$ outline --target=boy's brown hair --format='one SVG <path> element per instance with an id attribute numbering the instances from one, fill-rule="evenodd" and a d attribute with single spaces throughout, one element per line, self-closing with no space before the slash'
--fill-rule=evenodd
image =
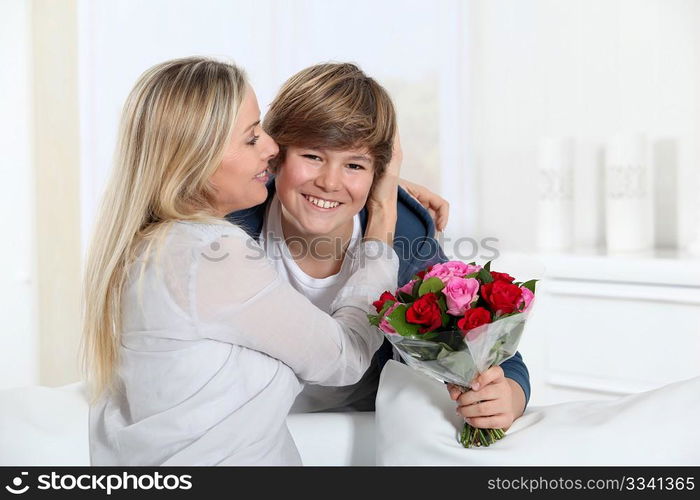
<path id="1" fill-rule="evenodd" d="M 280 152 L 276 160 L 277 166 L 284 161 L 287 147 L 292 146 L 340 150 L 366 147 L 373 160 L 375 180 L 382 175 L 391 159 L 393 139 L 396 128 L 396 114 L 391 100 L 385 89 L 353 63 L 325 63 L 312 66 L 297 73 L 286 81 L 272 103 L 264 119 L 263 128 L 279 145 Z"/>

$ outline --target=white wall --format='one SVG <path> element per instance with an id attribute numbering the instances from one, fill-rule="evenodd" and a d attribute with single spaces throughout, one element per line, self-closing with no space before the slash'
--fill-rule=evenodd
<path id="1" fill-rule="evenodd" d="M 124 100 L 140 73 L 155 63 L 172 58 L 199 54 L 230 58 L 246 69 L 255 88 L 263 115 L 283 81 L 297 71 L 309 65 L 330 60 L 355 62 L 387 88 L 397 104 L 405 160 L 403 172 L 407 178 L 426 184 L 450 197 L 454 207 L 451 227 L 461 229 L 473 219 L 474 210 L 462 209 L 461 201 L 469 202 L 474 183 L 461 181 L 467 178 L 465 142 L 460 135 L 464 113 L 460 112 L 467 99 L 462 90 L 462 53 L 466 39 L 462 37 L 466 10 L 458 0 L 443 0 L 437 8 L 420 0 L 375 2 L 370 0 L 356 1 L 350 9 L 345 2 L 318 0 L 237 2 L 177 0 L 98 2 L 79 0 L 82 157 L 82 229 L 84 249 L 101 192 L 110 169 L 120 110 Z M 450 165 L 446 175 L 440 171 L 443 164 Z"/>
<path id="2" fill-rule="evenodd" d="M 700 152 L 700 1 L 690 0 L 473 0 L 470 35 L 472 62 L 474 152 L 480 175 L 480 233 L 500 237 L 504 249 L 531 250 L 535 247 L 536 198 L 537 194 L 536 148 L 540 137 L 548 135 L 575 137 L 580 147 L 577 156 L 579 172 L 589 176 L 596 167 L 596 156 L 606 139 L 619 132 L 645 132 L 657 149 L 666 147 L 666 154 L 656 161 L 656 172 L 666 190 L 660 215 L 678 211 L 677 230 L 670 223 L 658 228 L 658 245 L 686 247 L 699 231 L 700 221 L 697 200 L 700 189 L 697 176 Z M 579 242 L 584 225 L 589 231 L 598 207 L 578 206 L 576 223 Z M 674 166 L 677 157 L 678 181 L 670 186 L 664 184 Z"/>
<path id="3" fill-rule="evenodd" d="M 0 199 L 0 212 L 3 216 L 2 225 L 3 243 L 0 247 L 0 316 L 3 322 L 0 332 L 0 389 L 37 383 L 39 375 L 38 340 L 35 314 L 36 308 L 34 213 L 34 178 L 31 163 L 32 158 L 31 133 L 31 34 L 30 30 L 31 14 L 30 4 L 21 0 L 0 0 L 0 59 L 4 68 L 0 73 L 0 182 L 3 189 Z"/>
<path id="4" fill-rule="evenodd" d="M 80 304 L 81 277 L 80 220 L 80 176 L 78 96 L 77 13 L 76 0 L 32 0 L 32 10 L 33 133 L 33 168 L 36 178 L 35 191 L 37 267 L 37 315 L 40 344 L 40 381 L 43 385 L 58 386 L 79 380 L 79 346 L 81 335 Z"/>
<path id="5" fill-rule="evenodd" d="M 216 56 L 230 59 L 247 69 L 261 103 L 268 102 L 276 88 L 265 82 L 273 79 L 268 74 L 275 66 L 270 48 L 274 41 L 269 25 L 271 1 L 243 2 L 222 2 L 215 0 L 192 1 L 172 0 L 101 2 L 79 0 L 79 42 L 82 192 L 82 241 L 85 248 L 103 187 L 110 171 L 122 105 L 138 76 L 150 66 L 168 59 L 196 55 Z"/>

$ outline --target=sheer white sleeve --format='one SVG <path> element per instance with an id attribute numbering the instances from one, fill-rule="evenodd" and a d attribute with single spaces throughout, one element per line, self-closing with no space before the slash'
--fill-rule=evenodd
<path id="1" fill-rule="evenodd" d="M 239 345 L 262 352 L 285 363 L 304 381 L 326 385 L 347 385 L 357 382 L 368 367 L 374 353 L 382 343 L 382 337 L 367 321 L 371 303 L 385 290 L 393 290 L 397 287 L 398 257 L 390 247 L 378 241 L 363 242 L 357 255 L 349 255 L 356 270 L 334 301 L 330 316 L 317 308 L 279 275 L 258 244 L 239 228 L 233 226 L 229 229 L 219 229 L 195 251 L 187 291 L 191 315 L 197 324 L 202 336 Z"/>

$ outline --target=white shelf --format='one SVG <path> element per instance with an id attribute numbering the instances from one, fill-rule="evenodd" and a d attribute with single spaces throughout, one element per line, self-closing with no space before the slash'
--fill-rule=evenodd
<path id="1" fill-rule="evenodd" d="M 514 275 L 519 279 L 536 278 L 610 282 L 689 287 L 700 287 L 700 258 L 683 255 L 677 252 L 660 250 L 652 253 L 629 255 L 606 255 L 599 251 L 593 250 L 573 253 L 535 253 L 505 252 L 491 265 L 495 271 L 501 269 Z"/>

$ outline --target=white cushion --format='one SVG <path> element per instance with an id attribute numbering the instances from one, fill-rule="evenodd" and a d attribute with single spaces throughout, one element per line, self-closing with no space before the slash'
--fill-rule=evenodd
<path id="1" fill-rule="evenodd" d="M 296 444 L 304 465 L 315 466 L 334 466 L 341 465 L 360 466 L 375 465 L 375 451 L 374 412 L 339 412 L 330 413 L 290 414 L 287 419 L 287 424 Z"/>
<path id="2" fill-rule="evenodd" d="M 11 389 L 0 392 L 0 466 L 16 465 L 45 465 L 49 466 L 70 465 L 89 465 L 88 422 L 88 407 L 84 384 L 78 383 L 56 388 L 34 386 Z"/>
<path id="3" fill-rule="evenodd" d="M 56 388 L 38 386 L 24 387 L 0 391 L 0 466 L 30 466 L 89 465 L 88 410 L 85 387 L 82 382 Z M 288 416 L 288 425 L 305 465 L 372 465 L 375 459 L 374 440 L 374 412 L 296 414 Z"/>
<path id="4" fill-rule="evenodd" d="M 583 401 L 528 408 L 523 416 L 515 421 L 503 439 L 488 447 L 465 449 L 456 439 L 464 421 L 456 413 L 456 403 L 450 399 L 444 384 L 395 361 L 389 361 L 382 372 L 376 407 L 377 465 L 700 465 L 700 427 L 696 423 L 700 418 L 700 377 L 667 385 L 661 388 L 608 401 Z"/>

